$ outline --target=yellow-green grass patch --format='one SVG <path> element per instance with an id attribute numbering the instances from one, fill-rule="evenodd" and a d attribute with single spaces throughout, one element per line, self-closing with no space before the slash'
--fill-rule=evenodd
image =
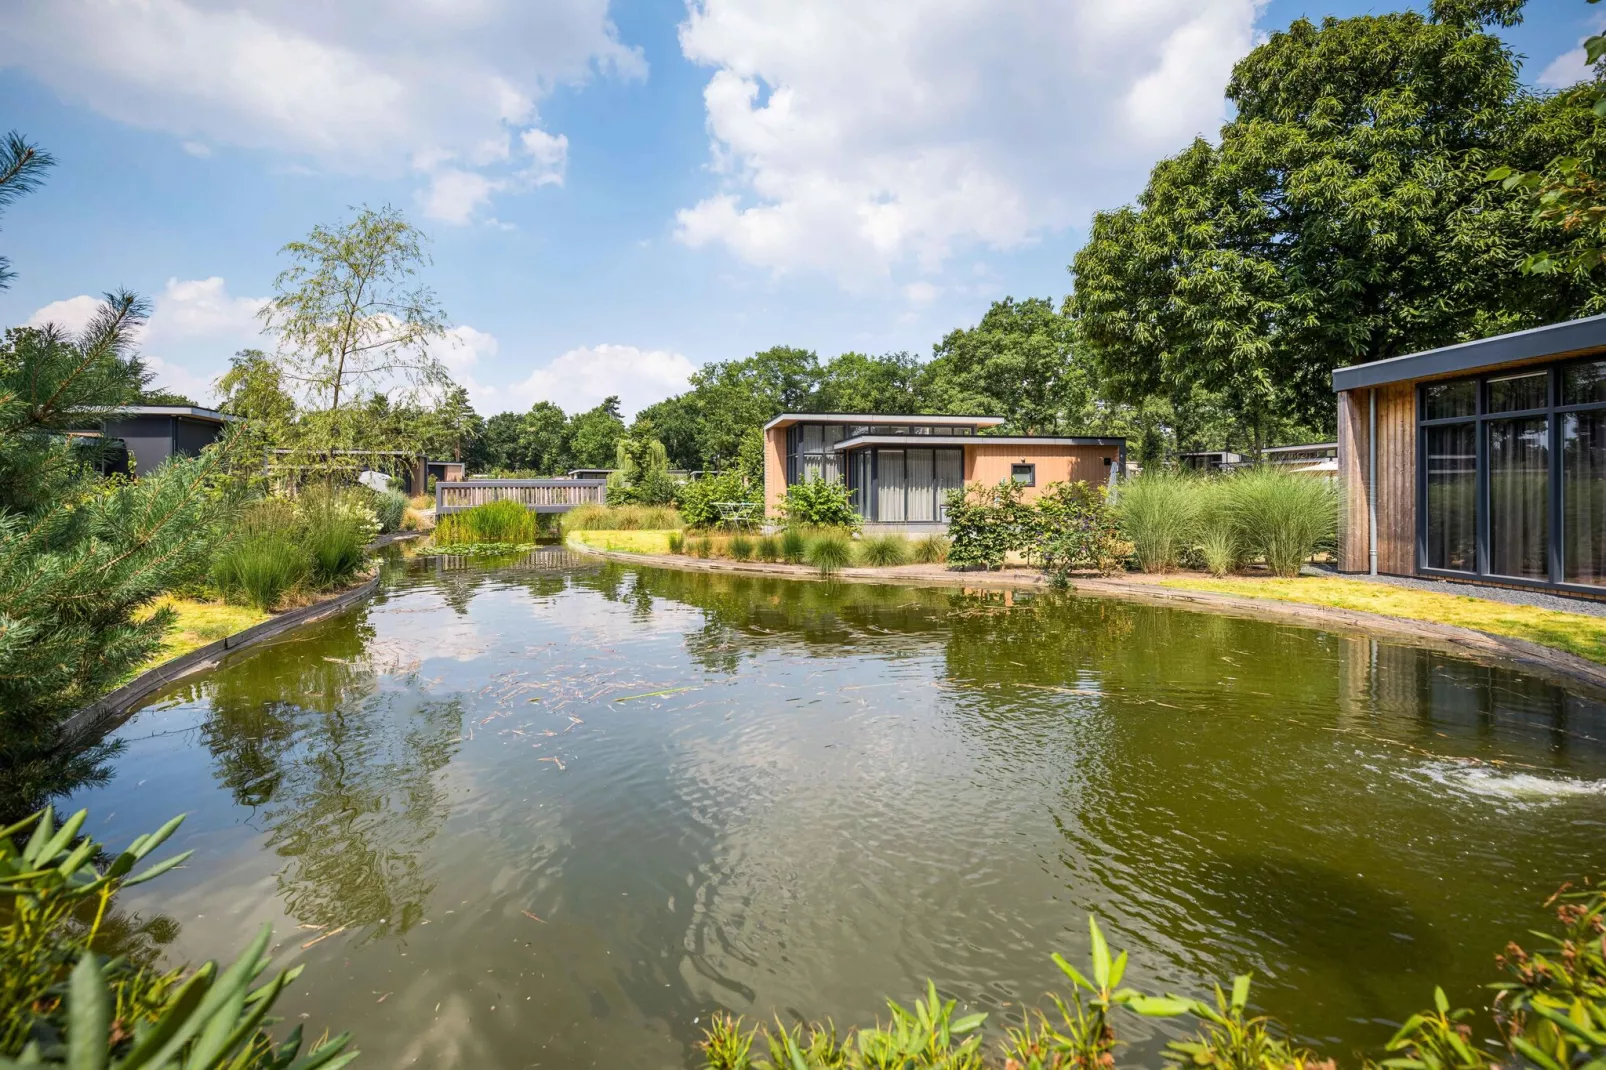
<path id="1" fill-rule="evenodd" d="M 1406 619 L 1464 627 L 1492 634 L 1525 640 L 1561 650 L 1606 665 L 1606 617 L 1511 604 L 1465 595 L 1423 591 L 1367 581 L 1312 577 L 1289 579 L 1175 577 L 1155 582 L 1161 586 L 1362 611 Z"/>
<path id="2" fill-rule="evenodd" d="M 650 554 L 669 554 L 669 530 L 604 530 L 592 529 L 570 533 L 569 538 L 585 546 L 604 551 Z"/>
<path id="3" fill-rule="evenodd" d="M 140 617 L 146 619 L 162 607 L 172 608 L 176 618 L 174 624 L 165 637 L 163 646 L 141 669 L 150 668 L 270 619 L 271 614 L 248 607 L 232 605 L 219 601 L 198 600 L 166 595 L 155 600 Z"/>

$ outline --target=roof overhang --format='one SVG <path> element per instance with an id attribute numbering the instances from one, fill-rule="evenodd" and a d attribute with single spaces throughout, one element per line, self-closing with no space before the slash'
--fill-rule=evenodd
<path id="1" fill-rule="evenodd" d="M 764 427 L 765 431 L 802 422 L 848 424 L 946 426 L 997 426 L 1006 422 L 1004 417 L 977 415 L 850 413 L 783 413 L 770 421 Z"/>
<path id="2" fill-rule="evenodd" d="M 122 406 L 109 411 L 108 416 L 136 417 L 141 416 L 173 416 L 200 420 L 222 424 L 237 422 L 240 417 L 194 406 Z"/>
<path id="3" fill-rule="evenodd" d="M 1335 370 L 1332 374 L 1333 390 L 1340 392 L 1394 383 L 1466 373 L 1512 364 L 1579 355 L 1606 349 L 1606 314 L 1549 325 Z"/>
<path id="4" fill-rule="evenodd" d="M 872 446 L 898 446 L 912 448 L 966 446 L 1077 447 L 1106 447 L 1119 449 L 1126 444 L 1123 437 L 1083 437 L 936 435 L 863 435 L 838 441 L 831 449 L 843 451 Z"/>

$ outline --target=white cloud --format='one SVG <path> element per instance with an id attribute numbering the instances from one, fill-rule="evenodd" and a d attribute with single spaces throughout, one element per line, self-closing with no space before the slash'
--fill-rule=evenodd
<path id="1" fill-rule="evenodd" d="M 646 74 L 640 51 L 622 44 L 608 15 L 608 0 L 474 0 L 457 4 L 428 0 L 350 0 L 334 5 L 313 0 L 240 0 L 227 6 L 207 0 L 38 0 L 6 6 L 6 32 L 0 35 L 0 67 L 20 68 L 67 97 L 122 122 L 175 134 L 189 151 L 223 143 L 302 157 L 327 168 L 391 176 L 415 167 L 428 177 L 442 167 L 481 170 L 507 190 L 560 181 L 568 141 L 537 126 L 536 104 L 560 84 L 578 84 L 599 72 L 631 78 Z M 448 222 L 461 220 L 462 197 L 442 200 Z M 515 138 L 523 149 L 518 159 L 510 148 Z M 554 162 L 549 141 L 563 146 Z M 433 188 L 425 206 L 437 203 Z"/>
<path id="2" fill-rule="evenodd" d="M 1537 83 L 1540 87 L 1552 89 L 1568 88 L 1580 82 L 1593 79 L 1593 73 L 1581 38 L 1577 47 L 1554 58 L 1538 75 Z M 1590 33 L 1598 33 L 1606 29 L 1606 17 L 1597 16 L 1590 21 Z"/>
<path id="3" fill-rule="evenodd" d="M 223 278 L 215 276 L 197 280 L 169 279 L 161 293 L 154 299 L 150 318 L 137 337 L 141 357 L 155 376 L 154 385 L 185 394 L 205 404 L 211 398 L 211 382 L 226 369 L 228 359 L 237 349 L 263 345 L 256 313 L 267 299 L 231 295 Z M 46 304 L 26 320 L 28 327 L 52 323 L 74 334 L 82 330 L 102 304 L 101 297 L 80 295 Z"/>
<path id="4" fill-rule="evenodd" d="M 593 408 L 608 396 L 616 394 L 627 419 L 646 406 L 687 389 L 689 377 L 696 367 L 686 356 L 663 350 L 645 350 L 629 345 L 602 344 L 568 350 L 503 393 L 497 409 L 510 408 L 509 399 L 522 408 L 541 400 L 552 401 L 569 413 Z"/>
<path id="5" fill-rule="evenodd" d="M 203 158 L 209 157 L 213 154 L 210 147 L 204 143 L 191 140 L 185 140 L 181 146 L 184 152 L 194 157 Z"/>
<path id="6" fill-rule="evenodd" d="M 460 225 L 470 222 L 479 208 L 490 201 L 493 194 L 506 187 L 506 181 L 493 179 L 479 173 L 449 167 L 436 172 L 431 178 L 429 189 L 420 199 L 424 213 L 429 218 Z"/>
<path id="7" fill-rule="evenodd" d="M 1226 112 L 1222 93 L 1232 64 L 1251 48 L 1259 0 L 1060 0 L 921 0 L 867 5 L 857 0 L 692 0 L 679 40 L 688 59 L 716 68 L 704 95 L 714 171 L 722 176 L 722 189 L 677 214 L 679 239 L 693 247 L 721 245 L 746 262 L 781 272 L 805 268 L 829 272 L 850 285 L 909 269 L 934 275 L 957 247 L 968 244 L 1010 248 L 1086 217 L 1091 210 L 1129 198 L 1157 154 L 1179 150 L 1194 134 L 1214 135 Z"/>

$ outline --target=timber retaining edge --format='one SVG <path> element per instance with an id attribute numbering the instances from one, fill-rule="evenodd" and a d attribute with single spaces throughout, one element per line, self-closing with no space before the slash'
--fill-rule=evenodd
<path id="1" fill-rule="evenodd" d="M 1404 645 L 1427 647 L 1485 663 L 1513 665 L 1574 687 L 1582 686 L 1606 696 L 1606 666 L 1549 646 L 1454 625 L 1439 624 L 1363 611 L 1158 586 L 1153 583 L 1086 577 L 1073 579 L 1070 593 L 1184 608 L 1276 622 L 1290 622 L 1329 631 L 1387 637 Z M 954 588 L 1052 589 L 1042 575 L 956 571 L 906 571 L 895 568 L 844 568 L 832 574 L 832 581 Z M 598 549 L 572 536 L 566 542 L 571 549 L 618 562 L 673 569 L 819 581 L 819 571 L 807 566 L 694 558 L 677 555 L 646 554 Z"/>

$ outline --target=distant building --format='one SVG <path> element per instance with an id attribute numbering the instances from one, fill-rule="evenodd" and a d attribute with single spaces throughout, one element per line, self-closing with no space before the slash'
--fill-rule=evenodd
<path id="1" fill-rule="evenodd" d="M 1183 467 L 1198 471 L 1230 471 L 1247 460 L 1243 454 L 1229 450 L 1215 450 L 1211 451 L 1184 451 L 1178 456 Z"/>
<path id="2" fill-rule="evenodd" d="M 127 406 L 116 410 L 104 420 L 100 430 L 110 449 L 115 450 L 119 443 L 129 452 L 126 473 L 136 476 L 147 475 L 172 456 L 196 456 L 206 447 L 221 437 L 229 424 L 237 421 L 237 417 L 194 406 Z"/>

